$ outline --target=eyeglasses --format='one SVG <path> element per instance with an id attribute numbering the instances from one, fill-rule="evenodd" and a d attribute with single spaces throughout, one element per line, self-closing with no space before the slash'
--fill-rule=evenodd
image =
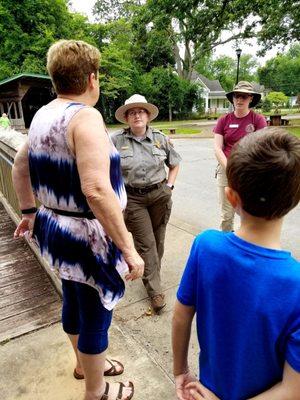
<path id="1" fill-rule="evenodd" d="M 146 112 L 147 114 L 147 111 L 143 109 L 139 109 L 141 110 L 136 111 L 138 110 L 132 110 L 128 111 L 127 115 L 130 117 L 134 117 L 136 115 L 141 116 L 145 114 Z"/>
<path id="2" fill-rule="evenodd" d="M 249 99 L 247 98 L 252 97 L 251 95 L 238 93 L 234 93 L 233 96 L 233 98 L 237 99 L 240 98 L 244 100 Z"/>

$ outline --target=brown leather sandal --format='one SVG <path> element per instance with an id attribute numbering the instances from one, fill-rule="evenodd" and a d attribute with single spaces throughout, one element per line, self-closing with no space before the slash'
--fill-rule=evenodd
<path id="1" fill-rule="evenodd" d="M 130 380 L 129 382 L 129 386 L 125 386 L 124 383 L 120 382 L 118 382 L 119 384 L 119 389 L 118 394 L 115 400 L 131 400 L 134 394 L 134 386 L 132 382 Z M 110 383 L 106 382 L 105 390 L 103 395 L 102 396 L 99 400 L 109 400 L 108 396 L 109 392 L 109 384 Z M 132 388 L 132 392 L 126 399 L 122 399 L 123 392 L 123 388 L 129 388 L 127 387 Z"/>
<path id="2" fill-rule="evenodd" d="M 124 371 L 124 367 L 122 363 L 116 360 L 112 359 L 111 360 L 107 358 L 106 357 L 106 361 L 111 365 L 111 368 L 104 372 L 104 376 L 116 376 L 122 374 Z M 84 379 L 84 375 L 82 374 L 80 374 L 76 371 L 76 367 L 73 372 L 73 374 L 74 378 L 80 380 Z M 116 368 L 116 364 L 120 366 L 121 368 L 119 372 Z"/>
<path id="3" fill-rule="evenodd" d="M 114 359 L 110 359 L 106 358 L 106 360 L 111 366 L 112 367 L 108 370 L 104 372 L 104 376 L 114 376 L 121 375 L 124 371 L 124 367 L 122 363 Z M 116 369 L 116 365 L 117 365 L 121 368 L 119 371 Z"/>

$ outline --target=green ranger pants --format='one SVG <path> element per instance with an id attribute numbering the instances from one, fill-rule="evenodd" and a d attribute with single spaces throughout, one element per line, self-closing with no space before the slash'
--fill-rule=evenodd
<path id="1" fill-rule="evenodd" d="M 145 262 L 145 268 L 143 280 L 147 292 L 150 297 L 162 293 L 160 270 L 161 270 L 161 261 L 164 251 L 164 246 L 166 227 L 170 217 L 172 204 L 171 196 L 173 191 L 164 183 L 162 186 L 146 194 L 136 194 L 128 193 L 128 200 L 127 207 L 125 211 L 125 221 L 128 230 L 132 233 L 136 249 Z"/>

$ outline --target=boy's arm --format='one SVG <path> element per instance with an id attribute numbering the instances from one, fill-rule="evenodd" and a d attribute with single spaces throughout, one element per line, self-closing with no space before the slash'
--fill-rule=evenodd
<path id="1" fill-rule="evenodd" d="M 300 373 L 296 371 L 286 362 L 284 368 L 282 381 L 274 386 L 270 389 L 248 400 L 300 400 Z"/>
<path id="2" fill-rule="evenodd" d="M 286 362 L 284 368 L 283 377 L 282 381 L 266 391 L 256 396 L 247 400 L 300 400 L 300 373 L 296 371 Z M 192 399 L 197 400 L 205 399 L 210 400 L 216 400 L 218 399 L 213 393 L 209 391 L 199 382 L 188 384 L 187 388 L 189 389 Z"/>
<path id="3" fill-rule="evenodd" d="M 192 321 L 195 313 L 195 310 L 193 306 L 186 306 L 182 304 L 176 299 L 174 310 L 172 325 L 172 337 L 173 359 L 173 371 L 175 379 L 176 391 L 178 399 L 187 399 L 185 385 L 190 382 L 197 379 L 189 373 L 188 360 L 188 350 L 190 338 Z"/>
<path id="4" fill-rule="evenodd" d="M 182 305 L 178 300 L 175 301 L 174 311 L 172 325 L 172 337 L 173 359 L 173 370 L 174 376 L 182 374 L 188 372 L 188 350 L 190 338 L 191 330 L 191 326 L 195 311 L 194 307 Z"/>

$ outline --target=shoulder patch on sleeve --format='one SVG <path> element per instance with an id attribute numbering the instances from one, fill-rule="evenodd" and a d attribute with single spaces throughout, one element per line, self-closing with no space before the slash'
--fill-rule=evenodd
<path id="1" fill-rule="evenodd" d="M 152 131 L 153 133 L 154 134 L 166 137 L 167 135 L 162 132 L 159 130 L 154 130 Z"/>

